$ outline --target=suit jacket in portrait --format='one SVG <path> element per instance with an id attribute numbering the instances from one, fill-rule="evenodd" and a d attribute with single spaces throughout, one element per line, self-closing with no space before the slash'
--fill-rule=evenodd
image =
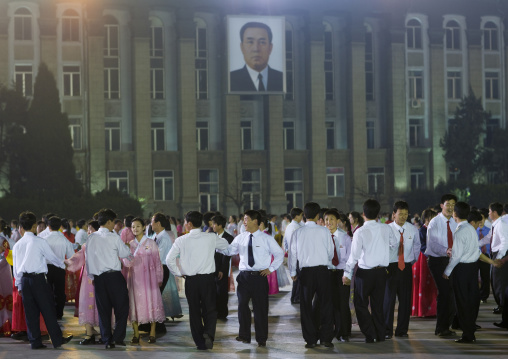
<path id="1" fill-rule="evenodd" d="M 230 72 L 230 91 L 234 92 L 234 91 L 257 92 L 257 88 L 253 82 L 245 65 L 243 68 Z M 268 66 L 268 80 L 267 87 L 266 91 L 283 91 L 283 72 L 275 70 Z"/>
<path id="2" fill-rule="evenodd" d="M 217 276 L 219 272 L 222 272 L 224 276 L 228 277 L 229 273 L 229 262 L 231 257 L 230 256 L 226 256 L 216 251 L 214 256 L 215 262 L 215 275 Z M 229 232 L 224 231 L 222 237 L 223 239 L 227 240 L 227 241 L 230 245 L 234 239 L 234 237 L 228 233 Z"/>

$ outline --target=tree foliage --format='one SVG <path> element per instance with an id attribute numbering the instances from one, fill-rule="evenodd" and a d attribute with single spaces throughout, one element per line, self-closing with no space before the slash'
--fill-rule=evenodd
<path id="1" fill-rule="evenodd" d="M 490 179 L 490 183 L 495 184 L 499 184 L 508 183 L 508 129 L 496 129 L 492 134 L 491 144 L 483 151 L 480 163 L 481 163 L 483 169 L 488 173 L 493 173 Z"/>

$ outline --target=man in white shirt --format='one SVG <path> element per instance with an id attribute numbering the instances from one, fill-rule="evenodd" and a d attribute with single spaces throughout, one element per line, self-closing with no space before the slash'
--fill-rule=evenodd
<path id="1" fill-rule="evenodd" d="M 73 245 L 59 230 L 61 226 L 61 218 L 54 216 L 48 219 L 49 229 L 49 235 L 44 239 L 49 245 L 52 250 L 59 259 L 63 260 L 71 258 L 74 254 Z M 48 265 L 47 281 L 53 293 L 54 297 L 57 319 L 60 320 L 63 316 L 63 312 L 66 300 L 65 287 L 66 270 L 56 266 L 47 261 Z"/>
<path id="2" fill-rule="evenodd" d="M 49 230 L 48 219 L 52 217 L 57 215 L 51 212 L 44 215 L 43 215 L 42 219 L 45 223 L 46 224 L 46 228 L 41 232 L 37 235 L 39 236 L 37 237 L 44 238 L 50 234 Z"/>
<path id="3" fill-rule="evenodd" d="M 292 279 L 296 280 L 296 268 L 298 260 L 300 270 L 300 314 L 303 337 L 306 343 L 305 348 L 315 348 L 319 338 L 325 347 L 333 347 L 332 341 L 333 337 L 333 310 L 331 299 L 330 275 L 328 267 L 334 256 L 334 244 L 330 231 L 325 227 L 316 225 L 319 219 L 320 205 L 314 202 L 305 203 L 304 214 L 307 219 L 306 224 L 294 232 L 291 241 L 288 258 L 288 265 Z M 319 303 L 320 318 L 318 323 L 314 322 L 312 303 L 315 294 Z"/>
<path id="4" fill-rule="evenodd" d="M 98 213 L 99 230 L 90 235 L 87 241 L 86 252 L 86 264 L 89 278 L 94 279 L 95 295 L 102 340 L 105 344 L 106 349 L 113 349 L 117 345 L 125 346 L 124 342 L 129 309 L 129 299 L 126 281 L 121 272 L 121 263 L 119 258 L 133 258 L 128 245 L 124 244 L 118 235 L 113 230 L 117 214 L 110 209 L 101 209 Z M 114 309 L 116 323 L 112 334 L 112 325 L 111 320 Z"/>
<path id="5" fill-rule="evenodd" d="M 391 229 L 388 225 L 376 222 L 380 209 L 380 203 L 372 198 L 363 203 L 363 216 L 365 220 L 365 224 L 354 231 L 351 252 L 344 271 L 343 283 L 349 286 L 356 263 L 358 267 L 355 278 L 354 301 L 359 326 L 366 339 L 366 343 L 372 343 L 385 340 L 385 321 L 383 311 L 383 302 L 385 291 L 387 271 L 390 255 L 390 248 L 398 247 L 398 242 Z M 369 312 L 369 303 L 372 312 Z"/>
<path id="6" fill-rule="evenodd" d="M 460 339 L 454 341 L 458 343 L 474 343 L 476 339 L 475 336 L 476 326 L 475 322 L 477 317 L 480 298 L 478 283 L 478 259 L 494 265 L 494 261 L 482 254 L 478 246 L 478 239 L 476 231 L 472 225 L 467 222 L 470 211 L 470 206 L 464 202 L 457 202 L 454 207 L 453 216 L 458 225 L 454 233 L 453 246 L 448 252 L 450 260 L 442 275 L 445 280 L 449 279 L 453 271 L 452 283 L 456 302 L 458 319 L 463 333 Z"/>
<path id="7" fill-rule="evenodd" d="M 170 225 L 169 222 L 164 214 L 158 212 L 153 215 L 151 221 L 152 229 L 156 234 L 154 239 L 158 246 L 162 265 L 163 267 L 163 280 L 160 289 L 161 295 L 168 281 L 170 272 L 166 264 L 166 258 L 173 244 L 169 235 L 165 229 Z"/>
<path id="8" fill-rule="evenodd" d="M 84 219 L 80 219 L 79 221 L 78 219 L 77 225 L 79 228 L 75 236 L 75 242 L 81 246 L 86 243 L 86 240 L 88 236 L 86 228 L 86 222 Z"/>
<path id="9" fill-rule="evenodd" d="M 22 212 L 19 218 L 21 239 L 15 245 L 13 249 L 13 271 L 16 285 L 20 296 L 22 296 L 28 335 L 32 349 L 39 349 L 46 348 L 46 345 L 42 344 L 40 328 L 40 315 L 42 314 L 54 347 L 57 348 L 71 340 L 73 336 L 62 337 L 62 332 L 57 322 L 53 297 L 46 280 L 47 266 L 47 261 L 60 268 L 65 269 L 64 261 L 54 254 L 47 242 L 35 235 L 37 218 L 30 212 Z"/>
<path id="10" fill-rule="evenodd" d="M 388 272 L 383 306 L 386 330 L 385 339 L 391 339 L 393 335 L 393 331 L 394 313 L 396 298 L 398 298 L 398 308 L 397 327 L 395 331 L 395 337 L 407 337 L 412 306 L 412 278 L 413 280 L 412 265 L 418 260 L 421 245 L 418 231 L 415 226 L 407 221 L 409 210 L 408 202 L 403 201 L 398 201 L 394 203 L 393 212 L 393 217 L 394 221 L 389 224 L 394 236 L 399 239 L 399 245 L 390 249 L 390 263 L 388 267 Z"/>
<path id="11" fill-rule="evenodd" d="M 244 343 L 251 343 L 251 312 L 249 305 L 251 298 L 254 312 L 255 336 L 259 347 L 265 347 L 268 336 L 268 291 L 269 287 L 267 276 L 278 268 L 283 262 L 283 252 L 281 248 L 271 236 L 259 230 L 259 226 L 263 219 L 260 213 L 254 210 L 247 210 L 244 216 L 245 232 L 238 235 L 226 250 L 220 252 L 231 257 L 238 253 L 240 257 L 239 268 L 240 272 L 237 277 L 238 312 L 239 326 L 239 336 L 235 339 Z"/>
<path id="12" fill-rule="evenodd" d="M 196 211 L 190 211 L 185 216 L 184 226 L 189 233 L 177 238 L 167 256 L 166 261 L 169 270 L 176 276 L 185 277 L 185 292 L 189 307 L 189 321 L 192 336 L 198 350 L 212 349 L 215 336 L 217 318 L 215 278 L 215 262 L 214 258 L 215 250 L 225 250 L 229 245 L 227 241 L 213 233 L 202 232 L 201 227 L 203 220 L 203 215 Z M 179 256 L 181 271 L 175 262 Z"/>
<path id="13" fill-rule="evenodd" d="M 428 266 L 436 285 L 438 291 L 437 300 L 437 318 L 436 322 L 435 335 L 445 336 L 456 334 L 449 329 L 455 315 L 455 308 L 452 289 L 450 282 L 444 279 L 442 275 L 449 262 L 447 251 L 452 248 L 453 240 L 453 234 L 457 225 L 452 218 L 454 207 L 457 201 L 457 197 L 452 194 L 446 194 L 441 197 L 441 206 L 442 212 L 440 213 L 430 221 L 427 231 L 427 246 L 425 254 L 428 258 Z"/>
<path id="14" fill-rule="evenodd" d="M 290 213 L 292 220 L 290 224 L 286 228 L 285 234 L 283 239 L 284 243 L 283 247 L 286 253 L 288 253 L 290 246 L 293 233 L 299 228 L 301 227 L 301 223 L 303 218 L 303 209 L 296 207 L 291 209 Z M 296 277 L 297 279 L 293 281 L 292 289 L 291 298 L 290 297 L 291 304 L 300 304 L 300 279 L 299 281 L 300 270 L 297 262 L 296 269 Z"/>
<path id="15" fill-rule="evenodd" d="M 489 204 L 489 216 L 492 221 L 492 228 L 488 236 L 484 239 L 489 240 L 487 237 L 490 237 L 492 259 L 502 259 L 508 254 L 508 223 L 504 221 L 502 216 L 503 212 L 503 205 L 498 202 Z M 508 286 L 508 266 L 504 266 L 500 268 L 492 267 L 492 283 L 493 295 L 499 308 L 503 308 L 505 301 L 504 291 Z"/>

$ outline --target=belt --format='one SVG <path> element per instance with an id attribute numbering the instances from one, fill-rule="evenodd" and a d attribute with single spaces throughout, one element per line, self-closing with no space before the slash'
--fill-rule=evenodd
<path id="1" fill-rule="evenodd" d="M 241 271 L 241 273 L 244 273 L 248 275 L 260 275 L 260 272 L 258 271 Z"/>
<path id="2" fill-rule="evenodd" d="M 40 276 L 44 276 L 47 274 L 45 273 L 23 273 L 23 277 L 34 278 Z"/>
<path id="3" fill-rule="evenodd" d="M 216 274 L 214 273 L 209 273 L 205 274 L 200 274 L 190 275 L 186 275 L 186 278 L 189 278 L 201 276 L 213 276 Z"/>
<path id="4" fill-rule="evenodd" d="M 106 274 L 117 272 L 121 272 L 117 270 L 109 270 L 104 272 L 103 272 L 98 276 L 105 274 Z"/>

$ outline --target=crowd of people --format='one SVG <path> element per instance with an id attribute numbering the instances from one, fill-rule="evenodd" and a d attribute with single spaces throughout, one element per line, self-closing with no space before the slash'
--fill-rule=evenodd
<path id="1" fill-rule="evenodd" d="M 0 331 L 17 339 L 28 339 L 33 349 L 45 348 L 44 340 L 47 333 L 56 349 L 73 338 L 63 335 L 58 322 L 63 317 L 65 303 L 74 300 L 76 317 L 85 330 L 79 345 L 102 344 L 108 349 L 125 345 L 127 322 L 131 323 L 134 332 L 129 344 L 138 345 L 141 339 L 140 332 L 148 332 L 148 344 L 156 343 L 156 337 L 166 332 L 165 320 L 183 317 L 178 289 L 184 289 L 188 305 L 190 330 L 198 351 L 212 349 L 216 336 L 216 322 L 228 318 L 228 292 L 237 292 L 239 331 L 236 340 L 248 344 L 252 341 L 251 322 L 254 315 L 254 337 L 259 347 L 265 347 L 269 334 L 269 296 L 292 284 L 290 304 L 299 305 L 302 334 L 307 349 L 322 345 L 333 348 L 334 337 L 340 342 L 349 342 L 353 323 L 357 322 L 367 344 L 408 336 L 410 316 L 436 317 L 435 335 L 446 338 L 455 336 L 454 328 L 463 330 L 458 343 L 474 343 L 479 305 L 490 297 L 490 287 L 498 307 L 493 311 L 502 315 L 502 320 L 493 325 L 508 329 L 508 266 L 503 266 L 508 259 L 508 205 L 493 203 L 487 208 L 476 208 L 458 200 L 454 194 L 444 194 L 439 205 L 410 217 L 410 206 L 404 201 L 395 202 L 391 213 L 380 214 L 380 203 L 371 199 L 364 202 L 362 212 L 343 212 L 335 208 L 322 208 L 312 201 L 279 217 L 262 210 L 249 210 L 238 217 L 232 215 L 228 219 L 219 212 L 187 212 L 183 221 L 156 212 L 148 219 L 128 215 L 121 221 L 112 209 L 102 209 L 87 220 L 71 221 L 48 212 L 39 222 L 32 212 L 24 212 L 9 224 L 0 219 L 0 237 L 4 250 L 0 257 L 0 294 L 4 304 L 0 312 Z M 397 323 L 394 324 L 395 305 L 398 300 Z M 238 267 L 235 285 L 233 267 Z"/>

